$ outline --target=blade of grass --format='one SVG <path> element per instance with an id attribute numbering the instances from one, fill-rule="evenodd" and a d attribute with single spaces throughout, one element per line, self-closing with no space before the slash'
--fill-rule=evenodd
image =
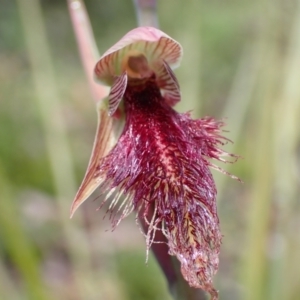
<path id="1" fill-rule="evenodd" d="M 40 112 L 41 121 L 44 129 L 46 145 L 51 166 L 59 214 L 63 237 L 66 242 L 67 250 L 70 256 L 73 269 L 72 276 L 74 277 L 76 294 L 83 299 L 89 298 L 91 293 L 96 293 L 97 284 L 90 263 L 89 247 L 87 237 L 83 232 L 82 219 L 77 218 L 78 222 L 77 227 L 66 218 L 68 214 L 70 204 L 69 197 L 75 194 L 75 188 L 74 167 L 71 158 L 71 153 L 67 141 L 67 135 L 64 120 L 62 115 L 61 102 L 56 83 L 54 71 L 42 15 L 40 4 L 39 0 L 30 0 L 28 1 L 18 0 L 19 11 L 21 19 L 23 25 L 24 35 L 27 47 L 28 55 L 32 71 L 33 80 L 37 95 L 36 102 Z M 95 286 L 94 291 L 91 291 L 90 286 Z M 90 284 L 95 281 L 95 284 Z"/>
<path id="2" fill-rule="evenodd" d="M 202 80 L 203 70 L 202 65 L 203 61 L 202 52 L 202 21 L 198 18 L 191 18 L 191 12 L 201 12 L 203 3 L 200 1 L 192 1 L 187 5 L 183 5 L 178 11 L 178 18 L 183 21 L 177 25 L 176 31 L 184 50 L 186 48 L 183 62 L 178 72 L 178 77 L 182 87 L 181 86 L 182 101 L 175 107 L 179 111 L 185 112 L 191 109 L 192 117 L 199 118 L 203 116 L 203 104 L 204 102 L 202 90 Z"/>
<path id="3" fill-rule="evenodd" d="M 272 154 L 272 135 L 271 126 L 272 104 L 272 97 L 269 93 L 273 86 L 270 82 L 265 91 L 261 91 L 260 99 L 262 104 L 258 106 L 260 111 L 255 122 L 257 123 L 256 129 L 257 135 L 254 152 L 255 156 L 253 161 L 254 165 L 253 183 L 249 206 L 249 212 L 247 240 L 245 249 L 244 274 L 244 282 L 246 290 L 246 297 L 243 299 L 266 299 L 263 297 L 264 287 L 264 278 L 266 270 L 266 250 L 268 237 L 269 233 L 270 209 L 272 194 L 273 165 Z M 268 78 L 264 78 L 264 83 Z M 266 76 L 269 77 L 270 73 Z"/>
<path id="4" fill-rule="evenodd" d="M 18 210 L 9 182 L 6 181 L 6 177 L 0 163 L 0 199 L 1 197 L 0 206 L 1 215 L 0 222 L 0 236 L 4 243 L 4 245 L 7 249 L 8 255 L 17 268 L 21 276 L 28 299 L 37 300 L 49 300 L 53 298 L 49 289 L 45 285 L 42 279 L 40 269 L 39 271 L 40 262 L 36 252 L 23 230 Z M 12 292 L 8 291 L 10 297 L 4 297 L 0 299 L 20 299 L 15 291 Z M 10 284 L 0 291 L 5 293 L 5 289 L 11 288 Z M 5 283 L 1 281 L 1 285 Z"/>
<path id="5" fill-rule="evenodd" d="M 297 146 L 299 142 L 299 131 L 300 123 L 299 119 L 300 109 L 300 87 L 299 83 L 300 73 L 300 1 L 296 0 L 295 11 L 293 23 L 289 36 L 289 43 L 286 54 L 283 72 L 284 76 L 282 92 L 279 96 L 276 119 L 274 121 L 274 127 L 277 133 L 274 145 L 275 152 L 276 190 L 276 203 L 278 207 L 278 219 L 275 233 L 278 243 L 274 245 L 279 251 L 272 261 L 276 272 L 269 272 L 274 275 L 271 277 L 272 281 L 270 286 L 271 292 L 270 299 L 274 300 L 285 299 L 294 299 L 295 292 L 295 288 L 298 284 L 298 279 L 300 275 L 299 269 L 295 261 L 299 261 L 300 245 L 300 239 L 294 236 L 294 228 L 291 228 L 294 218 L 298 218 L 296 201 L 299 197 L 299 191 L 297 173 L 297 164 L 299 163 L 297 157 Z"/>
<path id="6" fill-rule="evenodd" d="M 149 26 L 158 28 L 159 27 L 157 13 L 157 4 L 156 0 L 133 0 L 135 7 L 135 8 L 137 19 L 139 26 Z"/>
<path id="7" fill-rule="evenodd" d="M 276 42 L 276 36 L 271 35 L 270 31 L 274 32 L 274 24 L 275 20 L 274 16 L 269 16 L 259 37 L 263 44 L 262 51 L 263 64 L 261 66 L 259 81 L 261 83 L 258 87 L 256 97 L 256 109 L 253 113 L 252 117 L 254 129 L 256 133 L 255 141 L 252 145 L 251 153 L 253 153 L 253 178 L 248 207 L 247 231 L 244 252 L 244 260 L 242 265 L 243 275 L 242 274 L 245 293 L 243 299 L 247 300 L 258 299 L 267 299 L 267 284 L 268 258 L 267 253 L 270 234 L 270 224 L 272 204 L 274 172 L 274 158 L 273 139 L 274 133 L 273 129 L 274 99 L 276 95 L 280 73 L 278 69 L 280 69 L 278 48 Z"/>
<path id="8" fill-rule="evenodd" d="M 13 283 L 13 279 L 9 276 L 7 268 L 5 266 L 3 258 L 1 254 L 0 259 L 0 299 L 2 299 L 21 300 L 21 294 L 24 294 L 24 291 L 20 291 L 20 289 L 17 289 L 14 282 Z M 6 239 L 2 238 L 2 242 L 6 243 Z M 7 198 L 6 197 L 9 201 L 12 199 Z M 6 189 L 10 188 L 6 186 Z M 3 182 L 7 183 L 5 180 Z M 6 198 L 2 198 L 0 199 L 4 199 Z"/>
<path id="9" fill-rule="evenodd" d="M 243 136 L 243 127 L 254 93 L 262 61 L 262 45 L 261 41 L 251 42 L 248 41 L 246 44 L 241 56 L 238 68 L 232 86 L 230 93 L 223 111 L 222 116 L 227 124 L 226 128 L 229 132 L 226 136 L 235 143 L 228 143 L 225 150 L 229 153 L 235 153 L 235 148 L 238 142 Z M 230 177 L 219 174 L 216 178 L 216 185 L 218 189 L 219 201 L 221 200 L 227 181 L 232 179 Z M 227 165 L 226 169 L 229 173 L 232 165 Z"/>

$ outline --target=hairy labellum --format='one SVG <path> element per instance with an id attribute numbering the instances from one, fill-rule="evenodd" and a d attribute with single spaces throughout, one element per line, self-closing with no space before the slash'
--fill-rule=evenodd
<path id="1" fill-rule="evenodd" d="M 149 27 L 141 27 L 131 31 L 104 54 L 95 67 L 95 76 L 103 83 L 112 85 L 108 99 L 108 114 L 100 110 L 101 121 L 99 124 L 92 155 L 85 177 L 72 205 L 71 215 L 78 207 L 98 186 L 104 201 L 112 199 L 108 210 L 114 227 L 134 209 L 144 220 L 148 231 L 146 237 L 148 250 L 153 242 L 157 242 L 155 233 L 160 230 L 166 238 L 170 254 L 176 256 L 181 263 L 182 274 L 191 286 L 203 289 L 210 293 L 213 300 L 218 299 L 218 294 L 212 284 L 212 278 L 218 268 L 218 258 L 221 240 L 216 204 L 216 190 L 210 167 L 221 170 L 211 163 L 211 159 L 224 161 L 221 157 L 229 154 L 219 149 L 226 140 L 220 134 L 223 123 L 210 118 L 193 120 L 188 113 L 184 114 L 177 113 L 172 107 L 181 99 L 179 84 L 172 69 L 178 65 L 182 55 L 181 45 L 159 30 Z M 125 118 L 125 126 L 116 144 L 112 147 L 112 134 L 117 127 L 115 121 L 121 113 Z"/>
<path id="2" fill-rule="evenodd" d="M 163 230 L 168 240 L 170 254 L 177 256 L 181 263 L 183 276 L 192 286 L 204 289 L 212 293 L 216 293 L 212 286 L 212 277 L 217 271 L 221 237 L 216 207 L 216 188 L 209 168 L 210 164 L 207 159 L 216 156 L 220 151 L 215 146 L 222 141 L 216 133 L 222 124 L 211 119 L 193 120 L 186 114 L 179 114 L 168 105 L 155 84 L 155 80 L 151 79 L 140 85 L 128 86 L 124 98 L 126 121 L 124 130 L 117 144 L 99 165 L 95 176 L 106 177 L 100 187 L 100 191 L 111 197 L 111 191 L 115 192 L 114 199 L 110 208 L 115 225 L 124 217 L 134 209 L 143 209 L 142 214 L 150 226 L 147 237 L 148 247 L 150 247 L 156 230 Z M 118 209 L 114 210 L 122 193 L 126 199 L 121 205 L 125 208 L 120 219 L 115 213 Z M 155 214 L 149 221 L 148 210 L 151 203 L 155 204 Z"/>

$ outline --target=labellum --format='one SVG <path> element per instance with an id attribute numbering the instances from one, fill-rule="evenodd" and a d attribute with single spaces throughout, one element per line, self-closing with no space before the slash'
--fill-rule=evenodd
<path id="1" fill-rule="evenodd" d="M 134 210 L 142 217 L 148 226 L 148 231 L 146 235 L 147 249 L 155 242 L 155 231 L 162 231 L 168 242 L 169 254 L 177 257 L 181 263 L 181 273 L 191 286 L 203 289 L 211 294 L 212 299 L 218 299 L 218 294 L 212 283 L 212 279 L 218 268 L 221 239 L 216 203 L 216 189 L 210 168 L 218 168 L 211 163 L 211 159 L 225 161 L 222 156 L 231 155 L 218 148 L 228 141 L 219 134 L 224 123 L 207 117 L 193 121 L 188 113 L 180 114 L 172 108 L 181 99 L 179 84 L 173 71 L 180 63 L 182 52 L 180 44 L 158 29 L 147 27 L 139 27 L 129 32 L 100 58 L 94 70 L 96 79 L 102 83 L 111 86 L 106 108 L 102 103 L 99 109 L 100 120 L 93 151 L 85 177 L 74 200 L 71 210 L 71 216 L 98 186 L 104 202 L 110 200 L 109 212 L 114 227 L 125 217 Z M 115 124 L 122 123 L 125 118 L 125 123 L 119 137 Z"/>

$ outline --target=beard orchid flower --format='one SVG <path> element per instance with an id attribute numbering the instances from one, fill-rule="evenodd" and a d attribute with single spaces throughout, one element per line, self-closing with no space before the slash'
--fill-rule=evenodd
<path id="1" fill-rule="evenodd" d="M 111 86 L 110 93 L 99 109 L 100 120 L 92 154 L 86 174 L 72 205 L 71 214 L 88 198 L 95 189 L 99 187 L 103 202 L 110 201 L 109 212 L 114 227 L 133 210 L 143 217 L 148 226 L 146 237 L 148 250 L 155 239 L 155 233 L 158 229 L 166 236 L 170 255 L 175 255 L 181 263 L 181 272 L 191 286 L 203 289 L 210 293 L 213 300 L 219 297 L 212 283 L 212 279 L 218 268 L 221 237 L 216 202 L 216 189 L 210 168 L 219 168 L 212 164 L 211 159 L 226 161 L 221 157 L 231 155 L 219 149 L 227 140 L 219 134 L 224 123 L 209 117 L 193 120 L 188 113 L 180 114 L 172 108 L 181 98 L 179 85 L 173 70 L 179 65 L 182 55 L 182 48 L 180 44 L 158 29 L 147 27 L 139 27 L 129 32 L 103 55 L 97 63 L 94 70 L 95 77 L 100 83 Z M 118 134 L 116 124 L 123 122 L 123 127 Z M 150 215 L 150 205 L 155 208 Z M 107 108 L 103 109 L 104 102 Z"/>

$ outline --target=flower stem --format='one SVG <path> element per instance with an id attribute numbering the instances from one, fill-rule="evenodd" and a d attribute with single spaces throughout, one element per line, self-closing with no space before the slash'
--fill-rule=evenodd
<path id="1" fill-rule="evenodd" d="M 4 241 L 4 246 L 7 247 L 9 258 L 15 265 L 24 283 L 24 289 L 22 288 L 21 293 L 24 298 L 35 300 L 46 300 L 53 299 L 53 294 L 43 281 L 41 275 L 40 264 L 41 262 L 33 246 L 24 233 L 23 225 L 21 221 L 18 205 L 14 198 L 12 188 L 7 180 L 6 175 L 0 162 L 0 195 L 1 199 L 0 204 L 1 213 L 0 224 L 0 234 L 1 242 Z M 1 261 L 0 270 L 1 288 L 0 293 L 1 299 L 21 299 L 19 292 L 15 285 L 11 284 L 11 280 L 6 268 L 3 266 Z"/>
<path id="2" fill-rule="evenodd" d="M 157 5 L 156 0 L 133 0 L 135 7 L 138 22 L 139 26 L 150 26 L 158 28 L 159 27 L 157 13 Z"/>
<path id="3" fill-rule="evenodd" d="M 108 88 L 102 85 L 96 83 L 93 78 L 93 69 L 95 65 L 97 60 L 100 56 L 97 47 L 86 9 L 83 0 L 68 0 L 68 6 L 77 42 L 81 58 L 82 63 L 84 67 L 92 95 L 95 101 L 97 102 L 105 97 L 108 93 Z"/>

